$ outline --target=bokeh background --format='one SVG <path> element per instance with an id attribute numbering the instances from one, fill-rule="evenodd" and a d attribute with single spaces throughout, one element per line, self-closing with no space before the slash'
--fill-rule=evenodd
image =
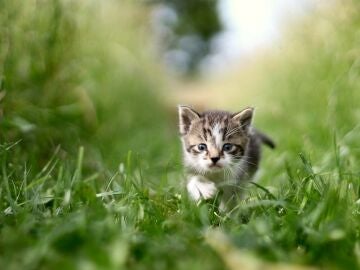
<path id="1" fill-rule="evenodd" d="M 20 140 L 26 160 L 48 158 L 60 144 L 64 156 L 83 144 L 91 153 L 94 166 L 117 166 L 129 150 L 140 153 L 153 162 L 179 159 L 179 151 L 176 140 L 176 104 L 189 104 L 200 110 L 207 108 L 220 108 L 237 111 L 246 106 L 255 106 L 257 113 L 255 124 L 278 140 L 279 147 L 294 146 L 319 153 L 326 140 L 332 140 L 331 130 L 344 134 L 356 126 L 358 118 L 358 45 L 356 3 L 349 1 L 345 3 L 314 1 L 256 1 L 250 2 L 225 0 L 196 2 L 195 1 L 113 1 L 97 2 L 67 1 L 16 3 L 3 1 L 1 11 L 1 135 L 3 141 L 14 142 Z"/>
<path id="2" fill-rule="evenodd" d="M 279 147 L 274 151 L 265 150 L 263 165 L 257 176 L 259 183 L 278 190 L 291 173 L 297 174 L 302 163 L 299 152 L 311 160 L 313 173 L 334 175 L 346 171 L 357 176 L 360 153 L 360 6 L 357 0 L 337 1 L 260 1 L 225 0 L 193 1 L 170 0 L 156 1 L 107 1 L 39 0 L 19 1 L 1 0 L 0 5 L 0 133 L 2 174 L 2 212 L 0 248 L 1 264 L 14 269 L 49 269 L 53 262 L 76 269 L 116 269 L 125 265 L 141 269 L 177 267 L 186 269 L 201 268 L 207 259 L 209 268 L 220 269 L 220 260 L 211 261 L 212 255 L 176 238 L 173 243 L 180 257 L 172 260 L 164 255 L 172 244 L 166 242 L 164 234 L 157 241 L 165 244 L 154 247 L 141 237 L 134 239 L 118 237 L 116 225 L 89 231 L 114 240 L 91 240 L 84 236 L 92 218 L 87 216 L 85 224 L 69 218 L 74 230 L 50 234 L 59 220 L 51 219 L 42 232 L 36 231 L 37 224 L 46 222 L 47 203 L 51 202 L 53 210 L 61 206 L 67 195 L 64 186 L 56 187 L 62 178 L 78 179 L 80 171 L 91 185 L 81 186 L 76 205 L 86 205 L 107 186 L 112 175 L 127 169 L 129 174 L 145 174 L 144 178 L 155 191 L 160 182 L 167 187 L 165 194 L 180 192 L 182 180 L 181 152 L 177 129 L 177 104 L 186 104 L 198 109 L 221 109 L 238 111 L 247 106 L 256 107 L 255 126 L 272 137 Z M 316 255 L 290 261 L 312 264 L 319 258 L 326 258 L 321 262 L 326 266 L 336 249 L 324 253 L 319 245 Z M 359 266 L 355 255 L 352 260 L 345 255 L 337 261 L 338 266 Z M 264 256 L 271 260 L 285 260 L 285 253 L 270 251 L 270 244 Z M 119 259 L 105 252 L 107 242 L 124 255 Z M 137 230 L 157 230 L 136 220 L 132 223 Z M 21 207 L 29 203 L 24 185 L 35 202 L 23 211 Z M 49 235 L 48 245 L 40 242 L 40 234 Z M 355 243 L 342 238 L 352 251 Z M 184 246 L 199 257 L 191 259 Z M 115 215 L 114 221 L 121 216 L 119 208 Z M 129 214 L 142 210 L 129 208 Z M 262 245 L 250 244 L 261 251 Z M 353 184 L 354 194 L 358 194 L 357 186 Z M 110 236 L 103 232 L 109 228 Z M 17 204 L 19 197 L 23 203 Z"/>

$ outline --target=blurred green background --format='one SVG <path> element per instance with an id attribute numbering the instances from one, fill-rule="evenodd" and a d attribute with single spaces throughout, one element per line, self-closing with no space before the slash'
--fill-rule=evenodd
<path id="1" fill-rule="evenodd" d="M 0 5 L 0 211 L 0 269 L 213 269 L 233 268 L 231 260 L 206 232 L 217 227 L 232 240 L 231 248 L 250 251 L 251 255 L 237 255 L 241 269 L 277 269 L 277 262 L 288 263 L 287 269 L 297 268 L 297 264 L 320 266 L 329 269 L 355 269 L 360 267 L 359 211 L 360 177 L 358 166 L 360 155 L 360 3 L 354 0 L 340 1 L 315 5 L 302 16 L 292 18 L 282 25 L 280 38 L 232 65 L 208 73 L 201 70 L 205 60 L 212 52 L 212 40 L 225 30 L 218 9 L 220 1 L 59 1 L 19 1 L 1 0 Z M 213 205 L 202 204 L 199 208 L 189 202 L 184 191 L 180 146 L 177 131 L 177 104 L 189 104 L 200 110 L 214 108 L 237 111 L 248 105 L 256 107 L 255 125 L 273 138 L 279 147 L 274 151 L 264 150 L 264 161 L 257 177 L 264 189 L 250 188 L 249 197 L 232 216 L 218 213 Z"/>

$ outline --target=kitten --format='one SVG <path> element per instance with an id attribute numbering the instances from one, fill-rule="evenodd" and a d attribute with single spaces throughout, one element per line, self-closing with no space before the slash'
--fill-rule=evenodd
<path id="1" fill-rule="evenodd" d="M 220 190 L 222 194 L 221 200 L 220 209 L 224 210 L 234 203 L 237 195 L 240 194 L 241 184 L 246 183 L 253 175 L 256 171 L 259 165 L 261 154 L 261 144 L 263 143 L 274 149 L 275 143 L 265 135 L 253 128 L 251 124 L 254 108 L 247 108 L 237 113 L 231 113 L 224 111 L 210 111 L 199 113 L 187 106 L 179 106 L 179 124 L 184 156 L 184 164 L 186 168 L 188 176 L 187 189 L 191 198 L 197 201 L 201 199 L 213 199 Z"/>

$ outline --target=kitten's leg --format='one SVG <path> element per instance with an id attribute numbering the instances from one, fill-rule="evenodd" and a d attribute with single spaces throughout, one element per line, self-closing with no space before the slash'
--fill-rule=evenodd
<path id="1" fill-rule="evenodd" d="M 234 186 L 229 185 L 225 185 L 221 187 L 223 191 L 223 195 L 220 203 L 219 208 L 221 212 L 226 212 L 235 207 L 236 199 L 237 195 L 236 192 L 236 188 L 234 188 Z"/>
<path id="2" fill-rule="evenodd" d="M 187 189 L 189 193 L 191 198 L 197 201 L 201 199 L 210 199 L 215 197 L 215 196 L 218 191 L 215 184 L 212 182 L 200 176 L 192 176 L 189 180 L 187 185 Z"/>
<path id="3" fill-rule="evenodd" d="M 243 199 L 244 194 L 243 190 L 245 186 L 245 184 L 240 184 L 235 182 L 233 183 L 224 184 L 224 185 L 220 187 L 222 189 L 223 193 L 219 207 L 220 211 L 225 212 L 230 210 L 237 206 L 238 200 L 239 199 Z"/>

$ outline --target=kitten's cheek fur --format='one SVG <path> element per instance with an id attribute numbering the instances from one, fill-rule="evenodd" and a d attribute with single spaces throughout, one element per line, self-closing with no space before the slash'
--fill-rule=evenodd
<path id="1" fill-rule="evenodd" d="M 213 163 L 207 160 L 202 160 L 201 162 L 200 160 L 201 167 L 206 170 L 207 170 L 210 168 L 211 164 Z"/>
<path id="2" fill-rule="evenodd" d="M 187 185 L 187 189 L 189 193 L 191 198 L 196 201 L 198 201 L 201 199 L 205 199 L 205 200 L 209 199 L 214 198 L 216 194 L 218 191 L 215 184 L 213 182 L 209 181 L 204 178 L 200 176 L 192 176 L 189 180 Z"/>
<path id="3" fill-rule="evenodd" d="M 202 169 L 204 169 L 201 163 L 202 162 L 198 162 L 198 159 L 197 159 L 193 156 L 189 154 L 188 153 L 185 157 L 185 158 L 184 162 L 186 166 L 191 168 L 192 167 L 196 169 L 200 167 Z"/>

